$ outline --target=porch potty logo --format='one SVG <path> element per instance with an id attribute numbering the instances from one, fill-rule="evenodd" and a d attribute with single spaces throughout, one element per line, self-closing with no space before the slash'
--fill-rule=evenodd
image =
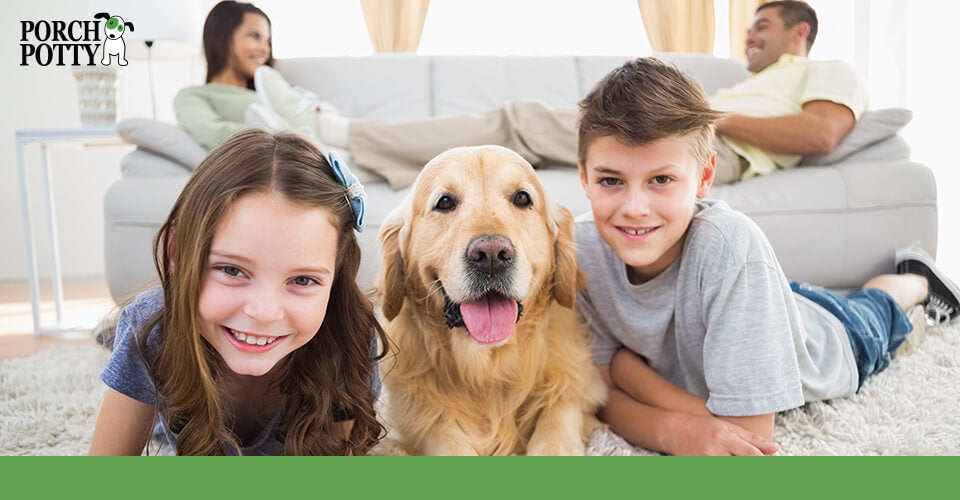
<path id="1" fill-rule="evenodd" d="M 96 66 L 96 50 L 102 47 L 100 64 L 106 66 L 111 65 L 115 59 L 119 66 L 126 66 L 124 34 L 128 31 L 135 31 L 133 23 L 125 20 L 119 16 L 112 16 L 107 12 L 96 13 L 93 20 L 77 20 L 67 21 L 57 20 L 21 21 L 21 66 L 28 66 L 34 64 L 41 66 Z M 101 39 L 101 23 L 100 19 L 105 19 L 102 29 L 105 38 Z"/>

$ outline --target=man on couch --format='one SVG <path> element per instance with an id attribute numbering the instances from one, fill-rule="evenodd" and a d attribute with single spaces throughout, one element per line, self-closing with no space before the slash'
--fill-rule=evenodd
<path id="1" fill-rule="evenodd" d="M 850 66 L 840 61 L 813 61 L 805 59 L 816 38 L 818 25 L 815 11 L 805 3 L 794 1 L 777 1 L 760 5 L 746 37 L 747 68 L 755 75 L 732 87 L 718 91 L 710 100 L 714 109 L 733 113 L 717 123 L 718 151 L 724 161 L 718 160 L 718 177 L 728 182 L 770 173 L 779 168 L 790 168 L 797 165 L 804 154 L 829 154 L 854 126 L 867 107 L 867 92 Z M 731 151 L 739 156 L 740 164 L 730 155 Z M 721 162 L 726 169 L 720 172 Z"/>
<path id="2" fill-rule="evenodd" d="M 801 1 L 776 1 L 763 4 L 757 10 L 746 40 L 747 67 L 754 75 L 743 82 L 718 92 L 710 101 L 716 109 L 732 113 L 717 125 L 718 162 L 716 183 L 727 183 L 797 166 L 803 155 L 829 153 L 849 133 L 868 106 L 865 87 L 848 64 L 838 61 L 811 61 L 806 58 L 817 34 L 818 21 L 814 9 Z M 545 162 L 576 164 L 576 110 L 554 110 L 536 101 L 515 101 L 489 112 L 410 122 L 391 122 L 375 120 L 353 120 L 303 104 L 317 97 L 290 86 L 274 69 L 261 66 L 258 92 L 271 96 L 263 103 L 299 130 L 313 131 L 316 139 L 328 145 L 350 150 L 355 164 L 383 176 L 394 190 L 411 185 L 423 164 L 442 151 L 457 145 L 499 144 L 515 150 L 534 165 Z"/>

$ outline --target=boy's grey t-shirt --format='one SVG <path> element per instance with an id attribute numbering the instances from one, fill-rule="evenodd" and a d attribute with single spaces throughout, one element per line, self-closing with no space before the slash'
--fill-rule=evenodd
<path id="1" fill-rule="evenodd" d="M 628 281 L 625 264 L 597 232 L 591 213 L 577 218 L 576 231 L 579 266 L 588 273 L 587 288 L 580 294 L 578 305 L 594 341 L 594 363 L 607 365 L 618 348 L 625 347 L 644 357 L 651 368 L 674 384 L 707 400 L 707 407 L 713 414 L 729 416 L 759 415 L 797 407 L 807 402 L 849 395 L 857 391 L 858 373 L 847 335 L 839 320 L 812 302 L 793 293 L 763 232 L 746 216 L 729 208 L 725 202 L 698 201 L 697 211 L 687 231 L 681 257 L 657 277 L 637 286 Z"/>

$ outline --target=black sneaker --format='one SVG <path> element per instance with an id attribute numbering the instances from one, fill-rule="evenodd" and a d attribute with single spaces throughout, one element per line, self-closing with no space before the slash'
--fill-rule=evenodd
<path id="1" fill-rule="evenodd" d="M 918 247 L 908 247 L 896 251 L 895 261 L 898 274 L 915 274 L 925 277 L 928 281 L 929 294 L 923 304 L 928 323 L 935 325 L 948 322 L 960 315 L 960 288 L 946 277 L 936 266 L 933 258 L 925 251 Z"/>

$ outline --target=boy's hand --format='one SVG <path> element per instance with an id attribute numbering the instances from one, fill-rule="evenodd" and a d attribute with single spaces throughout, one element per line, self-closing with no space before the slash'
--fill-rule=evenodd
<path id="1" fill-rule="evenodd" d="M 667 452 L 673 455 L 748 456 L 756 456 L 771 455 L 779 449 L 779 445 L 764 439 L 758 435 L 739 426 L 712 416 L 707 416 L 677 413 L 670 434 L 667 438 L 668 447 Z"/>

